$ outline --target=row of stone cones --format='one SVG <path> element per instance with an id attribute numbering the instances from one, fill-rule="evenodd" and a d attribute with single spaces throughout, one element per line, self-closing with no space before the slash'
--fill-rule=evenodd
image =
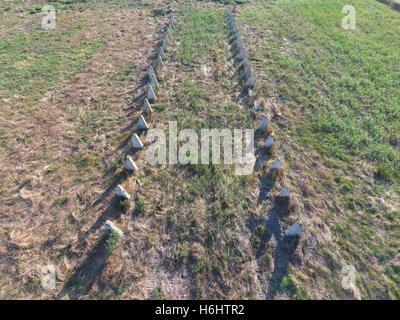
<path id="1" fill-rule="evenodd" d="M 253 97 L 257 94 L 253 91 L 255 84 L 255 78 L 243 45 L 239 30 L 235 20 L 234 15 L 237 11 L 235 6 L 228 10 L 229 21 L 232 29 L 232 33 L 235 40 L 235 47 L 237 58 L 241 65 L 241 69 L 246 80 L 246 87 L 249 97 Z M 301 237 L 302 231 L 302 222 L 299 220 L 285 231 L 285 236 L 297 236 Z M 283 205 L 288 205 L 290 200 L 290 187 L 285 186 L 279 194 L 277 198 L 278 202 Z M 273 177 L 276 177 L 282 170 L 282 162 L 280 158 L 277 158 L 272 164 L 269 169 Z M 259 124 L 257 130 L 264 133 L 268 131 L 269 123 L 269 116 L 267 113 L 263 118 Z M 273 133 L 270 133 L 263 145 L 264 150 L 269 150 L 275 145 L 275 138 Z M 264 109 L 258 104 L 257 99 L 254 99 L 254 106 L 257 112 Z"/>
<path id="2" fill-rule="evenodd" d="M 144 146 L 137 133 L 150 129 L 146 121 L 145 117 L 150 116 L 153 111 L 150 103 L 156 102 L 157 98 L 155 92 L 159 85 L 156 76 L 156 70 L 164 66 L 165 53 L 168 49 L 167 48 L 170 33 L 176 22 L 176 16 L 171 16 L 163 38 L 161 47 L 160 47 L 154 67 L 150 65 L 148 73 L 148 81 L 146 97 L 143 102 L 142 114 L 138 117 L 137 122 L 136 131 L 132 135 L 132 148 L 136 150 L 143 149 Z M 131 156 L 127 155 L 125 162 L 125 169 L 130 172 L 138 171 L 138 167 Z M 116 189 L 116 195 L 118 198 L 130 200 L 131 196 L 120 183 Z M 107 220 L 105 225 L 106 231 L 115 230 L 121 237 L 123 233 L 115 224 L 108 220 Z"/>

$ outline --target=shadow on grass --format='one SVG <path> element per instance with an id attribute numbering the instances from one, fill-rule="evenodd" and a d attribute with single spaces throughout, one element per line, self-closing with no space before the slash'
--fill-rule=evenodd
<path id="1" fill-rule="evenodd" d="M 268 283 L 268 287 L 266 293 L 266 299 L 273 299 L 275 294 L 280 288 L 282 280 L 288 273 L 288 269 L 289 263 L 293 263 L 293 257 L 299 243 L 299 239 L 292 237 L 284 237 L 281 228 L 281 222 L 286 216 L 280 212 L 280 207 L 276 205 L 269 213 L 266 225 L 269 232 L 269 237 L 274 237 L 276 241 L 275 255 L 274 260 L 274 269 Z"/>
<path id="2" fill-rule="evenodd" d="M 87 257 L 82 264 L 78 267 L 74 273 L 68 280 L 65 284 L 61 291 L 57 294 L 56 299 L 61 299 L 67 295 L 71 299 L 78 299 L 85 295 L 89 293 L 93 284 L 97 278 L 101 275 L 106 265 L 107 259 L 107 255 L 105 243 L 106 238 L 104 236 L 90 252 Z"/>

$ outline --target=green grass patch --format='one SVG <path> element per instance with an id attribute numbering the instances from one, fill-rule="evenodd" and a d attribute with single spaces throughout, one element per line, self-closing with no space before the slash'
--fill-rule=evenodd
<path id="1" fill-rule="evenodd" d="M 178 57 L 182 62 L 189 63 L 195 63 L 204 60 L 211 59 L 213 50 L 217 49 L 217 44 L 223 39 L 224 33 L 224 25 L 220 23 L 223 21 L 225 12 L 221 12 L 220 10 L 214 10 L 207 8 L 199 8 L 190 7 L 186 8 L 182 18 L 181 29 L 178 31 L 181 43 L 178 49 Z"/>
<path id="2" fill-rule="evenodd" d="M 136 200 L 136 204 L 135 211 L 138 215 L 145 215 L 146 211 L 145 203 L 144 203 L 143 199 L 142 199 L 138 197 Z"/>
<path id="3" fill-rule="evenodd" d="M 81 69 L 85 66 L 88 59 L 104 45 L 104 38 L 101 34 L 83 42 L 70 40 L 85 32 L 87 22 L 82 18 L 74 18 L 74 22 L 66 28 L 59 27 L 54 30 L 43 30 L 39 28 L 29 28 L 25 31 L 13 30 L 0 39 L 0 89 L 1 94 L 4 98 L 8 98 L 17 94 L 26 97 L 27 104 L 35 103 L 57 82 L 62 79 L 70 79 Z M 68 19 L 72 19 L 71 15 L 59 15 L 57 24 L 61 24 Z"/>
<path id="4" fill-rule="evenodd" d="M 114 230 L 110 230 L 107 235 L 107 238 L 105 243 L 106 249 L 107 254 L 110 255 L 114 254 L 120 244 L 120 236 L 118 232 Z"/>

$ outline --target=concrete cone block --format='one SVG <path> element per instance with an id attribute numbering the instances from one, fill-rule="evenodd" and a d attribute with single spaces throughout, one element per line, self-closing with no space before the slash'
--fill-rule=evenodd
<path id="1" fill-rule="evenodd" d="M 146 121 L 143 116 L 144 115 L 140 115 L 138 119 L 138 128 L 143 130 L 147 130 L 149 127 Z"/>
<path id="2" fill-rule="evenodd" d="M 155 72 L 153 67 L 151 65 L 149 68 L 148 75 L 151 80 L 152 75 L 156 76 L 155 75 Z"/>
<path id="3" fill-rule="evenodd" d="M 242 47 L 242 49 L 240 51 L 238 58 L 241 60 L 243 60 L 246 56 L 244 51 Z"/>
<path id="4" fill-rule="evenodd" d="M 290 197 L 290 189 L 287 185 L 285 188 L 284 186 L 284 189 L 280 192 L 278 197 L 282 199 L 289 199 Z"/>
<path id="5" fill-rule="evenodd" d="M 151 85 L 152 87 L 157 88 L 159 86 L 156 76 L 153 74 L 150 78 Z"/>
<path id="6" fill-rule="evenodd" d="M 274 135 L 272 134 L 271 133 L 267 139 L 264 144 L 264 148 L 268 149 L 272 147 L 274 143 Z"/>
<path id="7" fill-rule="evenodd" d="M 264 116 L 260 123 L 258 127 L 258 130 L 262 132 L 266 132 L 268 128 L 269 122 L 268 116 Z"/>
<path id="8" fill-rule="evenodd" d="M 162 59 L 160 55 L 158 55 L 157 60 L 157 64 L 159 68 L 160 66 L 160 68 L 164 66 L 163 60 Z"/>
<path id="9" fill-rule="evenodd" d="M 130 155 L 127 155 L 126 159 L 125 168 L 128 170 L 132 171 L 136 171 L 138 169 L 137 166 Z"/>
<path id="10" fill-rule="evenodd" d="M 289 228 L 285 231 L 285 236 L 290 237 L 301 237 L 302 235 L 302 222 L 300 221 L 298 221 Z"/>
<path id="11" fill-rule="evenodd" d="M 167 50 L 167 44 L 165 40 L 165 38 L 162 43 L 162 46 L 161 47 L 164 52 L 168 51 Z"/>
<path id="12" fill-rule="evenodd" d="M 149 86 L 148 88 L 147 99 L 152 102 L 153 102 L 157 99 L 153 89 L 152 86 Z"/>
<path id="13" fill-rule="evenodd" d="M 251 75 L 251 67 L 252 66 L 248 65 L 247 66 L 244 73 L 245 76 L 248 77 Z"/>
<path id="14" fill-rule="evenodd" d="M 263 111 L 264 109 L 264 108 L 260 103 L 259 104 L 257 100 L 254 101 L 254 106 L 256 111 Z"/>
<path id="15" fill-rule="evenodd" d="M 132 147 L 135 149 L 141 149 L 143 148 L 143 144 L 140 139 L 135 132 L 132 136 Z"/>
<path id="16" fill-rule="evenodd" d="M 109 220 L 107 220 L 105 224 L 105 229 L 106 233 L 107 233 L 113 230 L 114 231 L 118 233 L 120 237 L 123 237 L 123 232 L 118 228 L 117 228 L 115 224 Z"/>
<path id="17" fill-rule="evenodd" d="M 117 197 L 128 199 L 132 198 L 131 197 L 131 195 L 121 186 L 123 185 L 117 185 L 116 193 Z"/>
<path id="18" fill-rule="evenodd" d="M 246 84 L 247 87 L 250 88 L 254 87 L 255 81 L 254 76 L 251 74 Z"/>
<path id="19" fill-rule="evenodd" d="M 275 160 L 272 164 L 270 168 L 271 171 L 275 171 L 280 172 L 282 169 L 282 163 L 280 159 L 281 158 L 279 158 Z"/>
<path id="20" fill-rule="evenodd" d="M 153 111 L 151 106 L 148 100 L 149 99 L 145 99 L 143 105 L 143 109 L 145 113 L 150 113 L 150 115 Z"/>

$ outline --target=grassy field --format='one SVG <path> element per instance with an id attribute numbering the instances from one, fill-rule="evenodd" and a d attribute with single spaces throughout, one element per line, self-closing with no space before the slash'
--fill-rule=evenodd
<path id="1" fill-rule="evenodd" d="M 0 274 L 0 298 L 115 299 L 236 299 L 400 299 L 399 233 L 400 229 L 400 63 L 399 12 L 375 0 L 354 0 L 357 24 L 355 31 L 341 28 L 343 0 L 177 2 L 116 0 L 104 1 L 60 1 L 51 1 L 57 10 L 57 30 L 41 30 L 41 1 L 9 1 L 1 3 L 0 38 Z M 202 128 L 255 128 L 265 113 L 253 111 L 252 102 L 243 91 L 243 79 L 233 55 L 233 40 L 227 17 L 228 4 L 238 3 L 236 18 L 257 81 L 255 90 L 264 101 L 276 139 L 276 148 L 268 155 L 257 150 L 258 163 L 252 175 L 236 176 L 231 165 L 147 165 L 145 151 L 132 152 L 130 139 L 144 97 L 147 69 L 156 56 L 169 16 L 154 16 L 152 8 L 170 5 L 175 9 L 178 23 L 171 36 L 164 66 L 157 74 L 159 85 L 153 116 L 146 118 L 151 127 L 169 131 L 169 121 L 177 121 L 178 130 L 189 128 L 199 133 Z M 56 290 L 47 291 L 41 288 L 41 266 L 54 263 L 57 271 Z M 305 235 L 295 244 L 282 238 L 282 231 L 299 219 L 303 221 Z M 341 268 L 352 264 L 357 272 L 355 293 L 343 289 Z M 292 193 L 290 207 L 284 210 L 277 205 L 274 196 L 285 186 L 290 186 Z M 271 179 L 266 169 L 277 155 L 284 160 L 284 172 L 276 179 Z M 120 183 L 132 194 L 132 201 L 117 205 L 114 188 Z M 115 234 L 104 238 L 104 222 L 110 219 L 124 231 L 122 239 Z M 137 174 L 129 175 L 123 170 L 126 154 L 132 155 L 139 169 Z M 258 148 L 264 141 L 264 135 L 255 137 Z"/>

